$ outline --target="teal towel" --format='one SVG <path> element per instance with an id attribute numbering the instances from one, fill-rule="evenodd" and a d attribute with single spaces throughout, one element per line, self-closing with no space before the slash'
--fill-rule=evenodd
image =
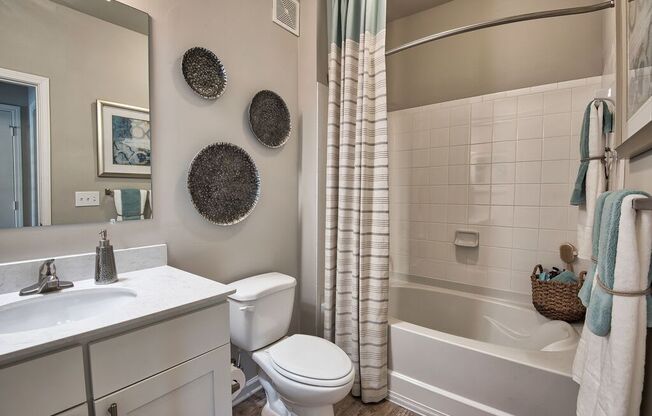
<path id="1" fill-rule="evenodd" d="M 581 161 L 577 177 L 571 197 L 570 204 L 578 206 L 586 203 L 586 177 L 589 164 L 589 134 L 590 122 L 591 106 L 597 103 L 603 103 L 603 133 L 606 134 L 613 131 L 613 115 L 610 110 L 607 101 L 603 100 L 592 100 L 586 108 L 584 114 L 580 137 L 580 157 Z"/>
<path id="2" fill-rule="evenodd" d="M 627 195 L 640 194 L 650 197 L 644 192 L 629 190 L 608 192 L 606 197 L 602 198 L 604 194 L 599 197 L 597 206 L 602 206 L 599 224 L 599 228 L 594 228 L 594 235 L 598 231 L 597 269 L 598 277 L 609 288 L 613 288 L 614 282 L 614 276 L 622 201 Z M 607 293 L 598 286 L 588 295 L 586 323 L 590 331 L 599 336 L 605 336 L 611 331 L 611 317 L 613 301 L 613 295 Z M 596 208 L 596 220 L 599 215 Z M 580 293 L 580 297 L 587 294 Z"/>
<path id="3" fill-rule="evenodd" d="M 593 279 L 597 263 L 599 247 L 600 229 L 604 205 L 607 197 L 614 192 L 608 191 L 601 194 L 596 200 L 592 239 L 592 254 L 593 260 L 589 269 L 588 276 L 581 288 L 578 296 L 585 307 L 589 306 L 592 291 Z"/>
<path id="4" fill-rule="evenodd" d="M 577 278 L 573 272 L 565 270 L 556 276 L 551 279 L 551 281 L 561 282 L 563 283 L 572 284 L 577 283 Z"/>
<path id="5" fill-rule="evenodd" d="M 538 280 L 542 281 L 546 281 L 550 280 L 550 277 L 548 272 L 540 272 L 538 276 Z"/>
<path id="6" fill-rule="evenodd" d="M 140 189 L 121 189 L 121 198 L 122 212 L 123 220 L 139 220 L 142 214 L 141 207 L 141 194 Z"/>

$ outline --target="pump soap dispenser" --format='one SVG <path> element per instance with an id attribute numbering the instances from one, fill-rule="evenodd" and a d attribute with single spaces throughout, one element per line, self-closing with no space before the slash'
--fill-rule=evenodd
<path id="1" fill-rule="evenodd" d="M 108 284 L 117 282 L 118 280 L 113 247 L 107 237 L 107 230 L 103 230 L 99 233 L 100 237 L 99 245 L 96 248 L 95 277 L 95 284 Z"/>

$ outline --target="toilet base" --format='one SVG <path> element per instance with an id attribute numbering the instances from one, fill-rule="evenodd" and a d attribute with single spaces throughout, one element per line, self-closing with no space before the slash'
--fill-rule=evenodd
<path id="1" fill-rule="evenodd" d="M 266 403 L 261 412 L 261 416 L 279 416 L 279 414 L 270 409 L 269 403 Z"/>
<path id="2" fill-rule="evenodd" d="M 334 416 L 333 405 L 310 407 L 296 406 L 296 405 L 284 402 L 274 387 L 268 376 L 263 371 L 259 371 L 259 380 L 266 395 L 267 401 L 261 412 L 261 416 Z"/>
<path id="3" fill-rule="evenodd" d="M 295 412 L 285 409 L 287 413 L 281 414 L 274 411 L 269 405 L 269 403 L 266 403 L 261 412 L 261 416 L 283 416 L 288 415 L 295 416 L 334 416 L 334 411 L 332 406 L 326 406 L 318 408 L 306 408 L 292 409 L 297 411 Z"/>

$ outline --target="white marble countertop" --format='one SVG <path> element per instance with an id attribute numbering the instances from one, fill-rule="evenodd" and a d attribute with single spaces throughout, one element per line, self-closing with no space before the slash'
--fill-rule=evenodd
<path id="1" fill-rule="evenodd" d="M 41 295 L 21 296 L 16 292 L 0 294 L 0 307 L 16 302 L 43 296 L 56 296 L 60 293 L 68 293 L 84 289 L 123 288 L 131 289 L 137 293 L 137 298 L 120 308 L 113 308 L 85 319 L 41 329 L 4 334 L 0 334 L 0 367 L 36 355 L 91 341 L 156 322 L 199 309 L 220 303 L 226 300 L 228 295 L 236 291 L 227 286 L 211 280 L 167 266 L 157 267 L 120 274 L 118 283 L 106 285 L 95 285 L 94 279 L 75 281 L 75 287 L 58 292 Z"/>

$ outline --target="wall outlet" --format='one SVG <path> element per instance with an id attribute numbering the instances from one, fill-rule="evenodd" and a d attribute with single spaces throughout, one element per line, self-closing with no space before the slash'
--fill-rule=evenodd
<path id="1" fill-rule="evenodd" d="M 99 191 L 87 191 L 85 192 L 75 192 L 75 207 L 93 206 L 99 206 Z"/>

